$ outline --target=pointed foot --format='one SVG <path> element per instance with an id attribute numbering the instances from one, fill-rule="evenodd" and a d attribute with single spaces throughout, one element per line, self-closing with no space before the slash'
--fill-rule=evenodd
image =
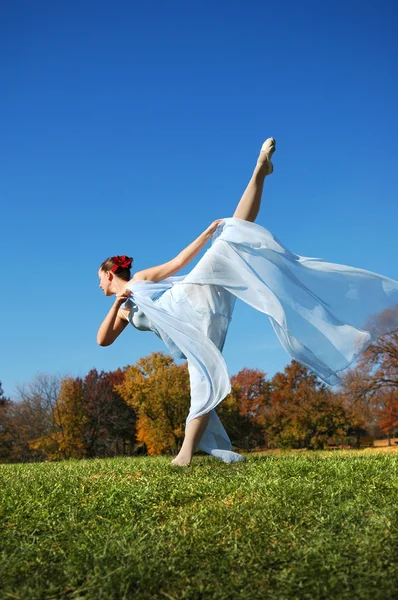
<path id="1" fill-rule="evenodd" d="M 276 142 L 274 138 L 270 136 L 263 144 L 261 148 L 260 153 L 258 160 L 258 164 L 265 169 L 267 169 L 267 176 L 273 172 L 273 165 L 271 161 L 271 158 L 276 149 Z"/>

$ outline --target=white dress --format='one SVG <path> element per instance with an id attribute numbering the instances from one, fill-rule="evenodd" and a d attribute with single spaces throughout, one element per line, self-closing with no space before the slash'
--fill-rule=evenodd
<path id="1" fill-rule="evenodd" d="M 336 385 L 341 381 L 338 374 L 348 368 L 366 348 L 380 336 L 398 328 L 398 282 L 383 276 L 362 269 L 326 262 L 321 259 L 299 256 L 288 250 L 271 232 L 256 224 L 236 218 L 227 218 L 222 221 L 213 236 L 211 247 L 188 275 L 169 278 L 159 282 L 133 281 L 128 285 L 133 297 L 123 306 L 130 308 L 129 321 L 138 329 L 150 329 L 160 337 L 175 357 L 187 358 L 191 385 L 191 406 L 187 421 L 210 411 L 210 420 L 199 446 L 203 450 L 227 462 L 242 460 L 242 456 L 231 451 L 231 442 L 214 409 L 231 390 L 227 367 L 221 353 L 237 297 L 267 315 L 282 345 L 291 357 L 310 369 L 327 384 Z"/>

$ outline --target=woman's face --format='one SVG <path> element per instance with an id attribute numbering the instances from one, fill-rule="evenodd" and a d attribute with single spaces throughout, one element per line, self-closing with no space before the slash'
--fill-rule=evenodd
<path id="1" fill-rule="evenodd" d="M 110 290 L 112 279 L 112 274 L 108 271 L 99 270 L 98 272 L 99 282 L 99 287 L 102 289 L 106 296 L 110 296 L 114 294 L 115 293 Z"/>

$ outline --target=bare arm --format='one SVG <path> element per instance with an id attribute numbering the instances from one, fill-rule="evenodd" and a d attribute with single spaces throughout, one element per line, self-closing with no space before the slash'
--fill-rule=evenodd
<path id="1" fill-rule="evenodd" d="M 159 281 L 164 279 L 173 275 L 186 266 L 200 251 L 211 238 L 222 219 L 218 219 L 211 224 L 203 233 L 173 259 L 163 264 L 137 272 L 133 277 L 132 281 L 137 280 Z"/>
<path id="2" fill-rule="evenodd" d="M 102 346 L 106 346 L 111 345 L 122 332 L 128 324 L 128 321 L 120 316 L 120 312 L 119 310 L 121 305 L 129 296 L 127 291 L 120 294 L 118 294 L 114 303 L 100 327 L 97 334 L 97 343 Z"/>

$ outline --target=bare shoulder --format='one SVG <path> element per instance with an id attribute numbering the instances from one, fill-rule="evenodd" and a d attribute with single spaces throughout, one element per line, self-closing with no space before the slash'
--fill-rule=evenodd
<path id="1" fill-rule="evenodd" d="M 152 282 L 157 282 L 172 276 L 179 271 L 182 267 L 179 260 L 175 259 L 167 262 L 160 265 L 148 268 L 138 272 L 134 274 L 132 281 L 144 280 Z"/>
<path id="2" fill-rule="evenodd" d="M 145 280 L 149 279 L 148 278 L 147 270 L 141 270 L 143 271 L 136 272 L 133 277 L 130 281 Z"/>

